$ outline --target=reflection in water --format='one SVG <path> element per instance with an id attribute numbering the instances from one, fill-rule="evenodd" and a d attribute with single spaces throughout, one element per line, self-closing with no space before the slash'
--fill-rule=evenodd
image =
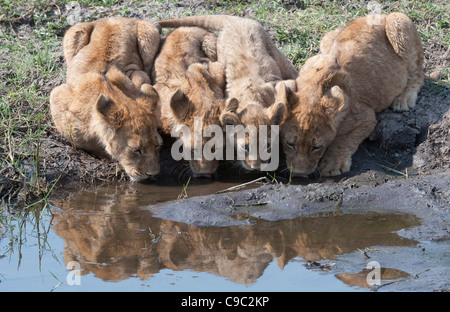
<path id="1" fill-rule="evenodd" d="M 225 277 L 234 282 L 244 284 L 251 284 L 262 274 L 267 266 L 275 258 L 281 269 L 295 257 L 313 261 L 334 258 L 338 255 L 375 245 L 410 246 L 417 242 L 402 238 L 392 232 L 419 224 L 415 216 L 394 214 L 346 215 L 327 217 L 301 218 L 272 222 L 259 220 L 248 226 L 210 227 L 195 226 L 173 221 L 156 218 L 147 210 L 139 209 L 151 202 L 147 196 L 152 196 L 134 187 L 127 188 L 123 187 L 105 187 L 90 191 L 84 190 L 71 194 L 69 198 L 63 201 L 53 200 L 54 210 L 55 232 L 65 240 L 64 262 L 76 261 L 80 263 L 84 274 L 92 272 L 101 279 L 115 281 L 137 276 L 143 280 L 148 279 L 165 268 L 176 270 L 191 270 L 210 273 Z M 343 276 L 342 281 L 346 278 L 352 280 L 351 276 Z M 173 190 L 171 199 L 177 198 Z"/>

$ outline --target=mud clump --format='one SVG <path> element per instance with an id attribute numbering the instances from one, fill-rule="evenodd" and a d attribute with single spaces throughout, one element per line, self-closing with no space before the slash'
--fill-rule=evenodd
<path id="1" fill-rule="evenodd" d="M 449 109 L 443 118 L 440 122 L 430 125 L 428 132 L 427 139 L 417 147 L 416 153 L 413 158 L 413 165 L 417 168 L 423 171 L 445 167 L 450 167 L 450 111 Z"/>
<path id="2" fill-rule="evenodd" d="M 449 131 L 450 109 L 450 98 L 448 90 L 437 94 L 433 91 L 437 85 L 427 79 L 420 93 L 415 107 L 409 111 L 401 113 L 395 112 L 389 109 L 377 115 L 378 123 L 368 140 L 376 145 L 379 149 L 379 153 L 378 157 L 395 163 L 395 159 L 391 155 L 396 155 L 403 160 L 399 168 L 404 169 L 408 167 L 420 172 L 425 173 L 430 170 L 450 167 L 449 155 L 450 147 Z"/>

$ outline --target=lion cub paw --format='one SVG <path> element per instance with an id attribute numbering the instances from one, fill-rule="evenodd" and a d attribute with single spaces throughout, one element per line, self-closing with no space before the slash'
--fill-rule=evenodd
<path id="1" fill-rule="evenodd" d="M 417 99 L 417 93 L 415 92 L 409 92 L 411 93 L 402 94 L 395 98 L 391 106 L 392 106 L 393 110 L 396 111 L 406 111 L 414 107 Z"/>
<path id="2" fill-rule="evenodd" d="M 342 158 L 338 158 L 327 157 L 323 158 L 319 165 L 319 169 L 321 176 L 325 176 L 327 177 L 332 176 L 336 176 L 349 171 L 351 166 L 351 157 Z"/>

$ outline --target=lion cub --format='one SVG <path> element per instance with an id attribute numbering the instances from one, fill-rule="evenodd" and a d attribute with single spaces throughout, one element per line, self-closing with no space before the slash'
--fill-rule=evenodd
<path id="1" fill-rule="evenodd" d="M 238 118 L 224 113 L 222 120 L 223 125 L 236 125 L 241 124 L 245 127 L 252 125 L 256 127 L 257 132 L 252 134 L 252 138 L 247 138 L 238 142 L 237 149 L 243 149 L 246 153 L 246 159 L 240 163 L 246 170 L 259 170 L 261 165 L 261 158 L 253 153 L 253 157 L 249 157 L 249 141 L 257 141 L 258 130 L 260 125 L 279 125 L 284 116 L 286 108 L 282 103 L 276 102 L 276 96 L 275 85 L 278 81 L 297 78 L 298 73 L 292 64 L 282 53 L 278 51 L 267 33 L 258 22 L 248 19 L 233 16 L 221 15 L 211 15 L 207 16 L 198 16 L 158 21 L 162 27 L 197 26 L 219 31 L 217 41 L 217 60 L 225 66 L 226 82 L 226 98 L 236 98 L 239 103 L 236 113 Z M 270 138 L 268 142 L 257 142 L 261 144 L 269 144 Z"/>
<path id="2" fill-rule="evenodd" d="M 388 15 L 376 15 L 356 19 L 344 28 L 333 31 L 325 35 L 322 41 L 319 54 L 309 59 L 300 70 L 299 76 L 296 80 L 297 92 L 288 94 L 289 112 L 281 128 L 281 138 L 286 157 L 287 164 L 298 174 L 310 174 L 318 167 L 322 176 L 335 176 L 350 170 L 352 157 L 361 142 L 369 136 L 376 124 L 376 113 L 391 106 L 395 111 L 407 110 L 414 106 L 419 91 L 423 83 L 423 55 L 420 38 L 412 22 L 405 14 L 393 13 Z"/>
<path id="3" fill-rule="evenodd" d="M 50 108 L 57 130 L 76 147 L 92 153 L 100 157 L 108 156 L 118 160 L 132 181 L 142 180 L 159 173 L 159 149 L 163 142 L 157 131 L 157 121 L 154 113 L 158 100 L 158 95 L 155 89 L 150 85 L 148 75 L 158 48 L 160 39 L 158 29 L 150 23 L 134 19 L 118 18 L 109 18 L 90 23 L 80 23 L 70 28 L 65 35 L 63 41 L 64 54 L 67 64 L 67 83 L 53 89 L 50 95 Z"/>
<path id="4" fill-rule="evenodd" d="M 178 131 L 181 126 L 187 126 L 190 130 L 190 136 L 180 136 L 183 145 L 183 149 L 187 149 L 191 171 L 196 175 L 212 175 L 218 167 L 222 152 L 218 150 L 213 152 L 217 157 L 205 157 L 205 144 L 211 139 L 204 135 L 201 144 L 203 153 L 195 154 L 194 128 L 201 126 L 202 134 L 206 127 L 212 125 L 221 126 L 220 118 L 222 113 L 227 111 L 225 107 L 229 107 L 228 112 L 233 115 L 233 104 L 237 99 L 229 100 L 226 104 L 223 95 L 223 89 L 225 85 L 224 69 L 222 65 L 216 62 L 216 44 L 217 36 L 201 28 L 183 27 L 170 32 L 164 40 L 159 54 L 156 59 L 152 76 L 161 99 L 161 127 L 166 134 L 170 135 L 172 131 Z"/>

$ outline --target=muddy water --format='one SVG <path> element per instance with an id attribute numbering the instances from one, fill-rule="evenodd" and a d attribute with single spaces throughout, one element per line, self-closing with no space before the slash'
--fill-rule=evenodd
<path id="1" fill-rule="evenodd" d="M 414 246 L 418 243 L 401 237 L 393 232 L 420 224 L 415 216 L 400 214 L 365 214 L 322 216 L 276 221 L 256 220 L 245 215 L 235 216 L 249 224 L 244 226 L 216 227 L 197 226 L 153 217 L 150 211 L 142 208 L 154 203 L 176 199 L 181 194 L 182 186 L 161 186 L 138 184 L 108 185 L 85 188 L 72 188 L 64 197 L 51 199 L 51 206 L 40 211 L 38 215 L 9 219 L 8 226 L 0 241 L 0 290 L 81 291 L 115 290 L 134 291 L 259 291 L 361 290 L 367 289 L 367 277 L 371 271 L 365 267 L 370 260 L 366 256 L 372 246 Z M 210 194 L 237 184 L 220 182 L 210 183 L 195 182 L 187 188 L 187 196 Z M 340 256 L 353 253 L 360 256 L 359 267 L 350 272 L 341 272 L 335 268 L 335 262 Z M 381 279 L 386 280 L 407 278 L 410 274 L 394 268 L 381 268 Z"/>

